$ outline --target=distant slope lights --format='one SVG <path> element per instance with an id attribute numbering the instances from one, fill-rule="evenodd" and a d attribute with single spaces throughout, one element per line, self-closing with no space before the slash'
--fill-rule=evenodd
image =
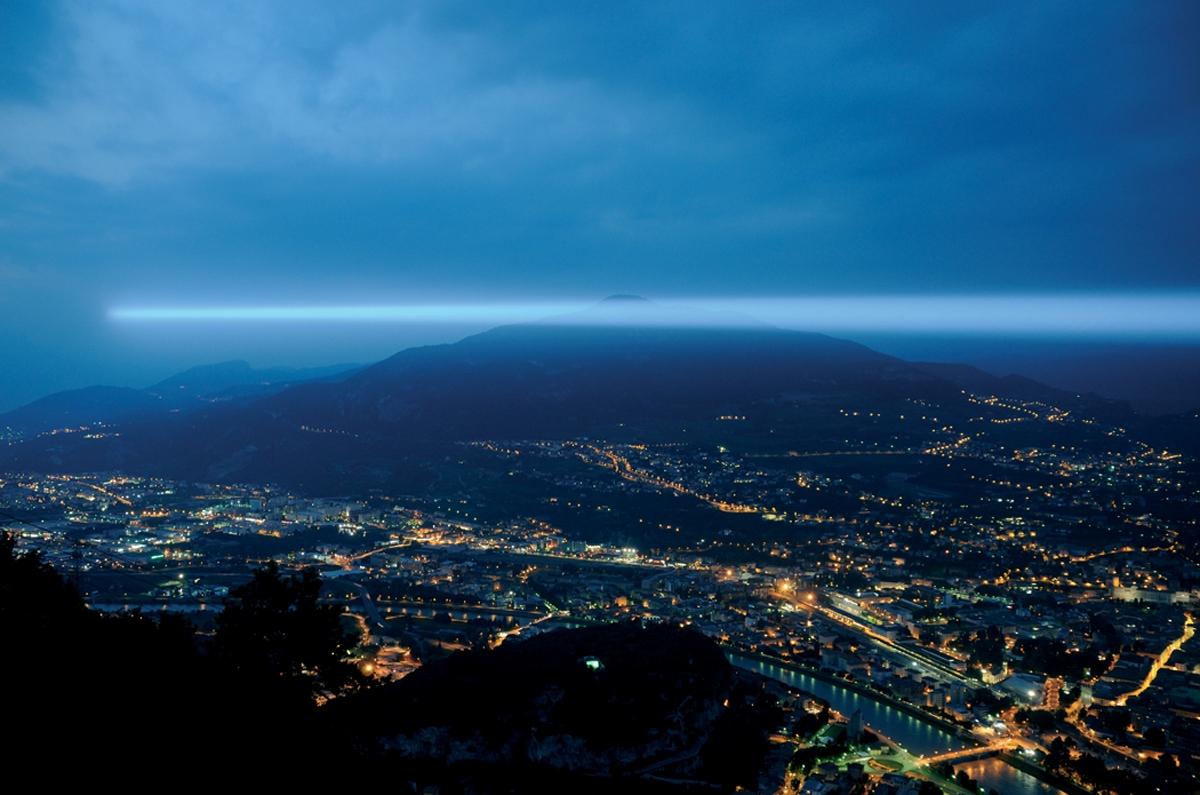
<path id="1" fill-rule="evenodd" d="M 345 322 L 421 324 L 464 323 L 487 325 L 527 322 L 570 325 L 611 325 L 685 327 L 754 327 L 766 322 L 782 327 L 836 333 L 867 332 L 926 334 L 957 334 L 1086 338 L 1113 338 L 1200 341 L 1200 292 L 1177 293 L 989 295 L 866 295 L 676 299 L 660 303 L 629 296 L 615 296 L 591 306 L 581 302 L 532 302 L 153 307 L 120 307 L 109 310 L 109 318 L 119 322 Z"/>

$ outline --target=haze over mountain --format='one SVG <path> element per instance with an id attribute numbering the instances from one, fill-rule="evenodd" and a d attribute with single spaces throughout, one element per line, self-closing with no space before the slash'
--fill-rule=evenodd
<path id="1" fill-rule="evenodd" d="M 292 368 L 282 367 L 255 369 L 242 359 L 191 368 L 144 389 L 106 386 L 95 386 L 52 394 L 0 416 L 0 426 L 10 438 L 18 438 L 60 429 L 141 421 L 218 403 L 251 399 L 274 393 L 303 382 L 342 378 L 363 366 L 356 364 L 344 364 L 315 368 Z"/>
<path id="2" fill-rule="evenodd" d="M 1076 393 L 1095 393 L 1111 399 L 1126 401 L 1139 413 L 1160 415 L 1187 412 L 1200 408 L 1200 348 L 1193 344 L 1146 341 L 1086 340 L 1078 339 L 940 338 L 905 335 L 853 334 L 854 339 L 873 348 L 905 359 L 949 363 L 966 363 L 996 375 L 1020 374 L 1061 390 Z"/>

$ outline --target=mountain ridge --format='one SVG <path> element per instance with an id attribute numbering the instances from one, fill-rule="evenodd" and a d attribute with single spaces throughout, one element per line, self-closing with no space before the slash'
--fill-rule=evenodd
<path id="1" fill-rule="evenodd" d="M 20 438 L 56 430 L 152 420 L 178 412 L 186 412 L 214 403 L 252 399 L 280 391 L 294 384 L 347 377 L 363 367 L 358 364 L 344 364 L 313 368 L 280 367 L 256 369 L 243 359 L 189 368 L 144 389 L 99 385 L 54 393 L 0 415 L 0 428 L 6 428 L 11 437 Z"/>
<path id="2" fill-rule="evenodd" d="M 850 399 L 868 406 L 930 400 L 971 412 L 964 390 L 1019 391 L 1023 397 L 1062 402 L 1121 417 L 1134 416 L 1124 404 L 1065 394 L 1027 379 L 1001 379 L 971 367 L 910 363 L 846 340 L 760 324 L 712 327 L 657 323 L 669 311 L 636 299 L 620 299 L 585 310 L 600 316 L 612 305 L 638 307 L 619 324 L 539 322 L 500 326 L 450 344 L 410 348 L 337 380 L 314 381 L 239 400 L 214 401 L 189 411 L 126 424 L 103 439 L 57 437 L 8 446 L 0 461 L 15 469 L 85 471 L 118 470 L 206 481 L 276 482 L 320 491 L 343 492 L 385 487 L 417 488 L 438 475 L 430 467 L 461 443 L 483 439 L 570 438 L 618 433 L 626 437 L 678 435 L 723 415 L 754 416 L 746 432 L 764 438 L 785 427 L 788 433 L 817 433 L 803 424 L 803 405 Z"/>

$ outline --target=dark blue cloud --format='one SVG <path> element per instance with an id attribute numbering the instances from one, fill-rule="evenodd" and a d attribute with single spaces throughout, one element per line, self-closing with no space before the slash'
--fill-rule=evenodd
<path id="1" fill-rule="evenodd" d="M 103 310 L 115 302 L 382 300 L 590 297 L 625 291 L 661 296 L 823 293 L 1172 290 L 1200 287 L 1200 48 L 1200 11 L 1194 3 L 711 3 L 417 3 L 413 4 L 95 3 L 24 5 L 0 30 L 0 96 L 0 325 L 11 344 L 0 364 L 27 374 L 0 393 L 0 407 L 42 392 L 67 360 L 78 384 L 112 373 L 130 382 L 195 362 L 106 327 Z M 213 344 L 213 354 L 278 357 L 255 364 L 315 364 L 316 351 L 247 335 Z M 417 338 L 388 333 L 361 346 L 370 354 Z M 361 359 L 348 332 L 345 349 L 319 348 L 322 358 Z M 181 337 L 175 343 L 192 357 L 206 349 Z"/>

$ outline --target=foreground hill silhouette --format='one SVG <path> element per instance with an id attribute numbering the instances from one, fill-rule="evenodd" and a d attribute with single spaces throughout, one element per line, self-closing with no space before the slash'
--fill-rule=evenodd
<path id="1" fill-rule="evenodd" d="M 0 462 L 12 469 L 61 472 L 113 470 L 202 481 L 276 482 L 318 493 L 354 493 L 374 488 L 417 492 L 434 477 L 428 463 L 452 454 L 456 443 L 480 439 L 611 437 L 639 438 L 650 433 L 674 441 L 688 425 L 723 415 L 757 413 L 763 434 L 770 433 L 772 417 L 810 402 L 843 395 L 869 401 L 930 400 L 966 408 L 963 388 L 1019 389 L 1022 393 L 1132 417 L 1127 407 L 1098 400 L 1086 401 L 1022 379 L 998 379 L 973 369 L 914 365 L 845 340 L 771 327 L 745 318 L 659 306 L 640 298 L 618 297 L 586 311 L 541 322 L 500 327 L 453 344 L 408 349 L 336 383 L 306 383 L 248 403 L 197 408 L 186 415 L 126 424 L 98 439 L 67 433 L 4 447 Z"/>
<path id="2" fill-rule="evenodd" d="M 727 791 L 739 783 L 753 784 L 766 747 L 765 732 L 778 719 L 759 683 L 739 677 L 713 642 L 696 632 L 672 626 L 628 624 L 555 631 L 524 642 L 511 641 L 492 651 L 459 652 L 386 687 L 370 689 L 355 673 L 335 672 L 351 642 L 337 626 L 340 605 L 317 605 L 314 573 L 284 576 L 273 566 L 256 571 L 251 582 L 233 591 L 228 622 L 218 618 L 215 636 L 203 636 L 179 616 L 107 615 L 89 610 L 68 583 L 34 554 L 18 554 L 10 535 L 0 535 L 0 630 L 9 641 L 0 669 L 7 686 L 5 758 L 62 786 L 107 781 L 191 782 L 343 785 L 349 770 L 364 784 L 442 785 L 444 793 L 534 791 L 673 793 L 689 789 L 641 777 L 654 764 L 678 778 L 710 782 Z M 313 694 L 350 693 L 318 706 Z"/>
<path id="3" fill-rule="evenodd" d="M 671 625 L 630 623 L 557 630 L 524 641 L 511 639 L 495 649 L 461 652 L 420 669 L 399 682 L 333 702 L 326 709 L 341 723 L 373 741 L 377 761 L 393 760 L 419 779 L 457 787 L 488 782 L 480 791 L 524 791 L 521 785 L 554 783 L 568 791 L 674 791 L 641 777 L 646 773 L 731 787 L 741 784 L 753 786 L 767 746 L 766 733 L 778 718 L 760 684 L 736 673 L 714 642 L 697 632 Z"/>
<path id="4" fill-rule="evenodd" d="M 155 619 L 138 613 L 107 616 L 88 609 L 72 587 L 35 554 L 18 554 L 10 534 L 0 534 L 0 629 L 7 642 L 0 660 L 0 673 L 6 685 L 4 750 L 10 777 L 24 770 L 47 786 L 96 785 L 104 781 L 190 782 L 334 782 L 341 779 L 340 768 L 360 759 L 343 735 L 330 729 L 311 696 L 311 677 L 296 675 L 279 655 L 266 655 L 259 646 L 272 627 L 293 634 L 293 645 L 313 636 L 296 614 L 263 617 L 258 644 L 198 636 L 188 620 L 165 613 Z M 308 608 L 306 599 L 291 600 L 302 612 L 316 613 L 317 625 L 332 613 L 335 629 L 340 608 Z M 270 570 L 255 577 L 287 589 L 289 581 Z M 244 591 L 251 598 L 262 589 Z"/>

